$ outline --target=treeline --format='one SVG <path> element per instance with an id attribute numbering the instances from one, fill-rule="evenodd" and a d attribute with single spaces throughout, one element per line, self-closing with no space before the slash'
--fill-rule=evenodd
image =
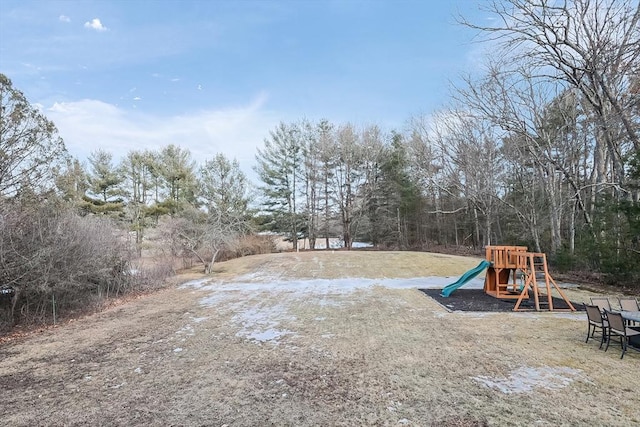
<path id="1" fill-rule="evenodd" d="M 53 179 L 59 195 L 84 215 L 92 214 L 109 217 L 130 231 L 134 237 L 136 250 L 140 255 L 150 241 L 172 238 L 161 246 L 169 249 L 172 256 L 181 258 L 188 265 L 193 257 L 208 270 L 217 253 L 232 240 L 253 230 L 249 205 L 249 184 L 237 161 L 231 161 L 220 153 L 198 165 L 187 149 L 174 145 L 169 145 L 157 150 L 131 150 L 118 162 L 114 162 L 112 154 L 105 150 L 97 150 L 90 155 L 85 166 L 76 159 L 67 159 L 65 165 L 53 169 Z"/>
<path id="2" fill-rule="evenodd" d="M 597 2 L 574 0 L 557 7 L 542 0 L 512 0 L 488 5 L 499 26 L 482 27 L 463 21 L 486 36 L 492 54 L 479 69 L 484 71 L 465 78 L 453 92 L 452 105 L 430 116 L 413 118 L 402 132 L 385 133 L 375 126 L 357 128 L 350 124 L 332 124 L 326 121 L 283 123 L 273 130 L 256 157 L 270 225 L 293 236 L 308 236 L 311 241 L 338 232 L 348 248 L 353 239 L 364 239 L 382 247 L 427 249 L 433 245 L 460 245 L 517 244 L 549 253 L 557 268 L 603 273 L 613 283 L 637 286 L 640 270 L 640 8 L 635 1 Z"/>

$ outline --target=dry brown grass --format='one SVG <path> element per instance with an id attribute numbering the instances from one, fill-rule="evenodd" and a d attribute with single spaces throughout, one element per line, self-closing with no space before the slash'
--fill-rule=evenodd
<path id="1" fill-rule="evenodd" d="M 226 425 L 232 426 L 383 425 L 458 426 L 510 425 L 640 425 L 640 407 L 637 396 L 640 354 L 632 351 L 620 361 L 618 347 L 603 353 L 594 342 L 584 343 L 586 328 L 582 315 L 519 313 L 449 313 L 416 289 L 391 289 L 375 285 L 341 293 L 259 286 L 265 279 L 456 276 L 478 263 L 477 259 L 420 253 L 336 252 L 260 255 L 218 264 L 214 284 L 202 289 L 173 287 L 108 311 L 0 346 L 0 425 Z M 526 381 L 546 372 L 556 373 L 545 381 L 533 381 L 529 391 L 505 393 L 477 378 L 514 385 L 521 374 Z M 248 338 L 253 330 L 284 332 L 277 339 L 261 342 Z M 250 275 L 234 288 L 227 286 L 240 275 Z M 575 290 L 572 297 L 587 296 Z"/>

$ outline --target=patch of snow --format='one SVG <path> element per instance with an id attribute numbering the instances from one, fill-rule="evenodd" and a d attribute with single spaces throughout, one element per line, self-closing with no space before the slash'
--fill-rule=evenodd
<path id="1" fill-rule="evenodd" d="M 370 290 L 377 286 L 392 289 L 441 288 L 452 282 L 453 278 L 439 277 L 401 278 L 376 278 L 300 279 L 287 280 L 260 272 L 239 277 L 232 282 L 214 282 L 203 279 L 186 283 L 182 287 L 195 287 L 209 293 L 200 300 L 200 304 L 206 307 L 223 308 L 232 313 L 231 321 L 239 327 L 236 336 L 259 342 L 268 342 L 277 344 L 282 337 L 295 334 L 295 332 L 282 327 L 280 323 L 294 321 L 295 317 L 288 314 L 291 306 L 300 301 L 311 302 L 320 307 L 337 307 L 354 302 L 343 297 L 364 290 Z M 481 289 L 484 284 L 483 279 L 476 278 L 468 283 L 467 287 Z M 264 294 L 274 296 L 265 301 L 278 301 L 270 306 L 265 303 Z M 191 333 L 191 329 L 185 327 L 178 333 Z M 315 319 L 324 320 L 323 316 Z"/>
<path id="2" fill-rule="evenodd" d="M 377 286 L 392 289 L 440 289 L 456 280 L 457 277 L 380 278 L 375 279 L 367 278 L 309 279 L 297 279 L 287 280 L 276 274 L 268 274 L 258 271 L 238 278 L 230 282 L 218 282 L 207 278 L 186 282 L 182 287 L 196 288 L 209 292 L 206 296 L 200 299 L 200 304 L 207 307 L 221 307 L 233 313 L 231 320 L 239 329 L 235 336 L 258 342 L 277 344 L 285 336 L 295 336 L 296 332 L 280 326 L 282 322 L 292 321 L 296 318 L 288 314 L 291 306 L 300 301 L 311 302 L 320 307 L 337 307 L 354 302 L 343 297 L 364 290 L 370 290 Z M 464 312 L 456 311 L 455 314 L 476 319 L 505 314 L 505 313 Z M 484 285 L 484 277 L 476 277 L 464 286 L 471 289 L 482 289 Z M 548 314 L 575 320 L 584 320 L 584 314 L 580 315 L 573 313 L 550 313 Z M 508 315 L 538 319 L 541 313 L 510 313 Z M 265 305 L 263 294 L 275 296 L 267 301 L 278 301 L 271 306 Z M 193 326 L 186 326 L 177 333 L 193 334 Z M 193 323 L 203 322 L 208 317 L 192 318 Z M 435 313 L 436 317 L 446 316 L 450 313 Z M 315 321 L 323 321 L 325 317 L 316 317 Z M 331 338 L 330 334 L 324 334 L 321 338 Z"/>
<path id="3" fill-rule="evenodd" d="M 344 248 L 345 246 L 343 240 L 335 238 L 331 238 L 329 241 L 329 249 L 335 249 Z M 368 242 L 352 242 L 352 248 L 368 248 L 373 247 L 373 244 Z M 326 249 L 326 241 L 323 237 L 322 239 L 317 239 L 315 243 L 315 249 Z M 306 240 L 301 242 L 303 247 L 307 246 Z"/>
<path id="4" fill-rule="evenodd" d="M 139 374 L 143 372 L 141 368 L 139 367 L 135 369 L 134 372 Z"/>
<path id="5" fill-rule="evenodd" d="M 353 242 L 352 245 L 353 248 L 368 248 L 373 247 L 373 244 L 365 242 Z"/>
<path id="6" fill-rule="evenodd" d="M 183 348 L 179 347 L 177 349 L 176 347 L 173 351 L 174 353 L 178 353 L 183 351 Z"/>
<path id="7" fill-rule="evenodd" d="M 272 292 L 288 293 L 308 296 L 312 295 L 331 296 L 348 294 L 358 290 L 371 288 L 377 286 L 392 289 L 412 289 L 416 288 L 427 289 L 440 289 L 452 282 L 452 278 L 434 277 L 410 278 L 381 278 L 375 279 L 363 278 L 313 279 L 284 280 L 271 277 L 259 277 L 255 275 L 240 277 L 237 281 L 220 283 L 206 286 L 198 285 L 201 289 L 215 292 L 211 297 L 222 293 L 239 292 L 243 293 Z M 482 289 L 484 285 L 484 279 L 475 278 L 464 286 L 470 289 Z M 206 298 L 202 300 L 203 305 L 209 305 Z M 216 302 L 214 297 L 212 303 Z"/>
<path id="8" fill-rule="evenodd" d="M 554 390 L 560 389 L 566 387 L 576 380 L 584 380 L 583 372 L 582 370 L 565 367 L 554 368 L 552 367 L 545 367 L 537 368 L 525 367 L 513 371 L 508 378 L 493 378 L 486 376 L 481 376 L 473 377 L 474 380 L 490 388 L 494 388 L 505 394 L 522 393 L 530 392 L 537 388 L 542 388 Z"/>
<path id="9" fill-rule="evenodd" d="M 262 271 L 254 271 L 256 272 L 249 273 L 239 277 L 235 282 L 261 282 L 268 281 L 268 282 L 280 280 L 282 276 L 281 274 L 276 274 L 272 273 L 267 275 Z"/>
<path id="10" fill-rule="evenodd" d="M 279 339 L 286 335 L 291 335 L 295 333 L 278 327 L 281 321 L 292 321 L 296 319 L 295 317 L 287 314 L 286 308 L 282 305 L 250 307 L 239 311 L 231 319 L 237 324 L 242 325 L 242 329 L 236 333 L 236 336 L 245 338 L 253 341 L 264 342 L 278 343 Z"/>
<path id="11" fill-rule="evenodd" d="M 237 333 L 236 336 L 245 338 L 251 341 L 262 342 L 270 342 L 276 344 L 278 344 L 281 338 L 287 335 L 294 334 L 292 331 L 276 329 L 266 329 L 264 330 L 259 330 L 251 331 L 243 330 Z"/>
<path id="12" fill-rule="evenodd" d="M 200 278 L 202 279 L 197 279 L 186 282 L 180 285 L 180 288 L 193 288 L 198 289 L 202 288 L 205 284 L 211 281 L 211 278 Z"/>
<path id="13" fill-rule="evenodd" d="M 194 329 L 192 325 L 186 325 L 176 332 L 176 334 L 183 334 L 183 333 L 189 336 L 191 336 L 195 335 Z"/>
<path id="14" fill-rule="evenodd" d="M 333 300 L 325 298 L 320 298 L 322 299 L 318 299 L 314 302 L 319 306 L 324 307 L 339 307 L 343 305 L 340 301 L 333 299 Z"/>

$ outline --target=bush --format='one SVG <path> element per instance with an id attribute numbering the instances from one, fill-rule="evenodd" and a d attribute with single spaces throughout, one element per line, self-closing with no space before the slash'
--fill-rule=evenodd
<path id="1" fill-rule="evenodd" d="M 278 252 L 276 237 L 272 235 L 267 235 L 250 234 L 246 235 L 239 235 L 234 239 L 225 244 L 217 255 L 215 260 L 216 262 L 229 260 L 246 256 L 273 253 Z"/>
<path id="2" fill-rule="evenodd" d="M 70 210 L 51 203 L 32 204 L 0 202 L 0 284 L 13 290 L 11 301 L 4 300 L 0 306 L 0 329 L 5 329 L 18 322 L 46 323 L 70 311 L 93 309 L 105 299 L 139 289 L 149 283 L 148 273 L 132 273 L 126 237 L 108 220 L 102 217 L 91 216 L 81 217 Z"/>
<path id="3" fill-rule="evenodd" d="M 278 251 L 275 237 L 271 235 L 264 235 L 250 234 L 248 235 L 240 236 L 228 245 L 226 249 L 222 251 L 217 260 L 225 260 L 252 255 L 273 253 Z"/>

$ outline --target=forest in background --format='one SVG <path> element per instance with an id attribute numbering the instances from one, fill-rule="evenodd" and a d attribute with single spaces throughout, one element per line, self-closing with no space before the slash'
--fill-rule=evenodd
<path id="1" fill-rule="evenodd" d="M 55 314 L 133 291 L 152 288 L 176 268 L 200 265 L 208 273 L 216 260 L 276 250 L 273 239 L 261 232 L 268 231 L 285 235 L 296 249 L 299 238 L 308 238 L 311 246 L 320 239 L 340 238 L 348 250 L 356 239 L 383 249 L 424 250 L 441 246 L 478 248 L 491 244 L 525 245 L 536 251 L 547 252 L 556 270 L 591 272 L 611 284 L 637 288 L 640 277 L 640 12 L 637 2 L 574 0 L 558 4 L 542 0 L 511 0 L 488 4 L 498 26 L 480 27 L 461 18 L 462 24 L 475 28 L 491 53 L 481 71 L 466 76 L 452 91 L 451 103 L 431 115 L 409 118 L 404 129 L 383 130 L 379 126 L 304 120 L 280 124 L 271 131 L 256 154 L 257 184 L 250 183 L 237 162 L 219 154 L 198 164 L 189 153 L 187 141 L 153 150 L 133 150 L 117 160 L 107 149 L 96 151 L 84 162 L 69 155 L 54 125 L 5 76 L 0 74 L 0 321 L 8 325 L 21 319 L 55 320 Z M 134 264 L 142 254 L 165 260 L 152 267 Z"/>

